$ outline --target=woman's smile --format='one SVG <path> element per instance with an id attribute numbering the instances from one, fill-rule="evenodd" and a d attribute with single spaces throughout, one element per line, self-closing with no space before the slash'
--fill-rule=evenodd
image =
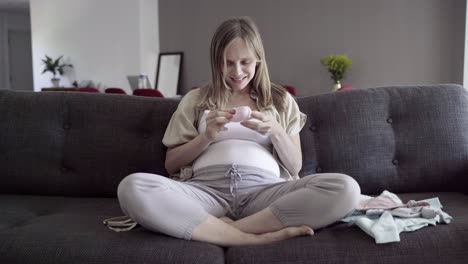
<path id="1" fill-rule="evenodd" d="M 224 68 L 225 78 L 226 83 L 234 90 L 241 90 L 248 86 L 249 82 L 254 78 L 255 74 L 257 59 L 254 53 L 244 40 L 240 38 L 236 38 L 227 46 L 225 55 L 225 59 L 226 63 Z"/>

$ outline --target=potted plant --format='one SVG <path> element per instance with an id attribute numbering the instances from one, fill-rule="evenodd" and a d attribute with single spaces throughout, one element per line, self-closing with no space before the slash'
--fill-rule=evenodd
<path id="1" fill-rule="evenodd" d="M 352 61 L 345 55 L 330 55 L 324 57 L 320 59 L 321 64 L 326 67 L 326 68 L 331 75 L 331 78 L 334 82 L 333 90 L 335 91 L 341 88 L 341 81 L 344 77 L 346 72 L 351 69 Z"/>
<path id="2" fill-rule="evenodd" d="M 60 78 L 57 78 L 57 72 L 60 76 L 64 74 L 64 68 L 67 67 L 73 68 L 73 64 L 67 64 L 61 63 L 61 58 L 62 60 L 63 55 L 54 60 L 50 57 L 46 55 L 45 54 L 45 59 L 42 59 L 43 64 L 44 62 L 45 67 L 42 73 L 43 74 L 47 72 L 51 72 L 53 75 L 53 79 L 52 77 L 51 81 L 54 87 L 58 87 L 60 82 Z"/>

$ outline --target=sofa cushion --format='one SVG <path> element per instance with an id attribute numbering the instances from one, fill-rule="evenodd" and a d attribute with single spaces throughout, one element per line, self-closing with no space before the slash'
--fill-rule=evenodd
<path id="1" fill-rule="evenodd" d="M 148 231 L 142 228 L 138 228 L 128 232 L 117 233 L 110 230 L 101 223 L 103 219 L 121 214 L 117 199 L 107 198 L 67 198 L 61 197 L 0 195 L 0 263 L 12 264 L 17 263 L 45 264 L 56 263 L 110 263 L 114 264 L 121 263 L 224 263 L 224 252 L 221 247 L 199 242 L 187 241 Z"/>
<path id="2" fill-rule="evenodd" d="M 146 172 L 166 175 L 164 164 L 166 149 L 161 141 L 170 118 L 178 104 L 178 100 L 105 94 L 66 92 L 48 92 L 40 93 L 3 90 L 0 93 L 0 149 L 3 155 L 0 161 L 0 175 L 4 176 L 0 185 L 0 194 L 17 194 L 82 196 L 95 197 L 100 196 L 115 197 L 118 184 L 125 176 L 135 172 Z"/>
<path id="3" fill-rule="evenodd" d="M 308 121 L 301 133 L 303 160 L 301 176 L 321 172 L 340 172 L 350 175 L 358 181 L 364 194 L 376 194 L 385 189 L 396 192 L 455 191 L 468 191 L 468 162 L 468 135 L 468 94 L 464 88 L 458 85 L 430 85 L 426 86 L 388 87 L 350 90 L 307 97 L 297 98 L 301 110 L 308 115 Z M 4 155 L 0 160 L 0 175 L 4 175 L 0 190 L 0 194 L 17 194 L 115 197 L 118 184 L 123 177 L 133 172 L 146 172 L 165 175 L 164 161 L 166 149 L 161 141 L 170 118 L 178 104 L 178 100 L 113 95 L 66 92 L 41 93 L 1 90 L 0 95 L 0 149 Z"/>
<path id="4" fill-rule="evenodd" d="M 457 193 L 420 193 L 416 194 L 397 194 L 403 201 L 424 199 L 438 197 L 444 207 L 443 210 L 454 217 L 453 221 L 449 224 L 426 227 L 414 232 L 400 233 L 401 243 L 376 244 L 374 239 L 366 234 L 357 227 L 353 226 L 349 227 L 343 223 L 339 223 L 333 226 L 319 230 L 311 237 L 301 237 L 263 246 L 249 246 L 229 248 L 226 253 L 226 262 L 234 264 L 247 263 L 355 263 L 363 264 L 384 263 L 432 263 L 436 264 L 443 263 L 468 263 L 468 206 L 468 195 Z"/>
<path id="5" fill-rule="evenodd" d="M 298 103 L 302 111 L 308 115 L 308 120 L 301 133 L 303 160 L 302 176 L 320 172 L 340 172 L 350 175 L 359 182 L 362 192 L 366 194 L 378 194 L 385 189 L 395 193 L 437 192 L 468 191 L 468 133 L 468 92 L 460 85 L 428 85 L 426 86 L 410 86 L 357 89 L 306 97 L 298 98 Z"/>

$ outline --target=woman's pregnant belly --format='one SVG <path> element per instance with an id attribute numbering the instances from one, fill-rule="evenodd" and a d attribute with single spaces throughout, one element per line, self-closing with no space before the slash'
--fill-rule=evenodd
<path id="1" fill-rule="evenodd" d="M 195 171 L 202 168 L 215 165 L 230 165 L 232 164 L 250 166 L 269 171 L 274 175 L 280 177 L 279 166 L 272 154 L 264 147 L 258 143 L 250 140 L 229 139 L 227 140 L 219 141 L 211 144 L 196 160 L 192 166 Z"/>

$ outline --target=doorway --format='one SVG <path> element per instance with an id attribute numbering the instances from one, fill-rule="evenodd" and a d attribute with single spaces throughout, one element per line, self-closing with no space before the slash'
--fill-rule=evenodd
<path id="1" fill-rule="evenodd" d="M 32 91 L 34 90 L 33 85 L 32 56 L 31 31 L 26 29 L 8 29 L 8 37 L 9 77 L 9 85 L 10 89 L 15 90 L 23 90 Z"/>

